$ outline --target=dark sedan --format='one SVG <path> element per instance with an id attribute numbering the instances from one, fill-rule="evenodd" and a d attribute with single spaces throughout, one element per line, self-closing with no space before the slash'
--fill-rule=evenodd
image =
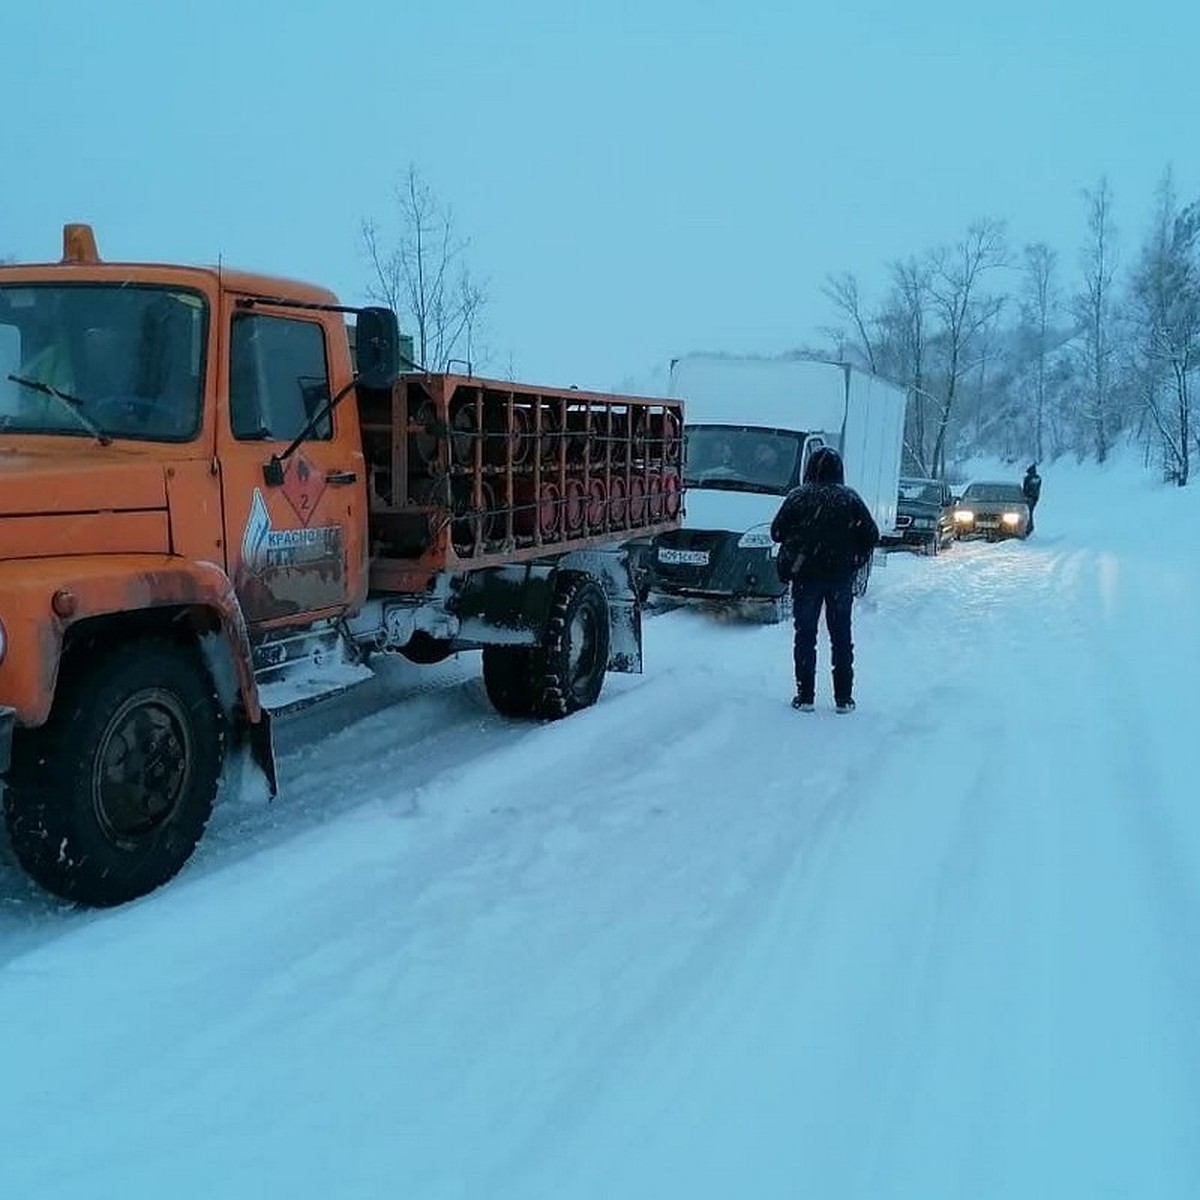
<path id="1" fill-rule="evenodd" d="M 955 508 L 954 515 L 958 538 L 981 537 L 991 541 L 1009 538 L 1025 538 L 1029 534 L 1030 512 L 1019 483 L 981 481 L 970 484 L 961 495 Z"/>
<path id="2" fill-rule="evenodd" d="M 934 556 L 953 541 L 956 535 L 953 498 L 949 485 L 940 479 L 900 478 L 895 533 L 882 539 L 884 545 L 910 547 Z"/>

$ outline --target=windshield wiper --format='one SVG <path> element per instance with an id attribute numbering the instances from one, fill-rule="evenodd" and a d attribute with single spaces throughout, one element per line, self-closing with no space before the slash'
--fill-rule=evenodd
<path id="1" fill-rule="evenodd" d="M 109 446 L 112 442 L 112 438 L 102 430 L 82 412 L 84 401 L 79 398 L 39 381 L 9 373 L 7 378 L 13 382 L 54 398 L 90 433 L 95 437 L 101 446 Z"/>

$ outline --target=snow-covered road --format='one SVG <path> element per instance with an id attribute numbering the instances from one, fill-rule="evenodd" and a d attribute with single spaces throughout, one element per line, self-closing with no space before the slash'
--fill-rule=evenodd
<path id="1" fill-rule="evenodd" d="M 739 626 L 681 610 L 647 622 L 645 675 L 610 679 L 597 707 L 556 726 L 511 723 L 490 712 L 472 658 L 422 670 L 397 663 L 382 680 L 282 729 L 284 798 L 268 806 L 257 791 L 224 802 L 194 862 L 170 887 L 118 911 L 82 914 L 42 898 L 0 849 L 1 1197 L 547 1197 L 1190 1197 L 1200 1194 L 1200 835 L 1195 676 L 1200 660 L 1196 597 L 1195 495 L 1161 492 L 1133 471 L 1048 470 L 1038 535 L 1027 544 L 960 545 L 935 560 L 893 554 L 856 613 L 859 712 L 836 717 L 825 694 L 811 716 L 790 710 L 790 630 Z"/>

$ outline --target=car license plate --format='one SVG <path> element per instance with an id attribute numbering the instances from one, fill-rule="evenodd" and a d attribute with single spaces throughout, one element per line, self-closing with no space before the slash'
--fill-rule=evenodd
<path id="1" fill-rule="evenodd" d="M 658 562 L 671 565 L 708 566 L 710 559 L 709 551 L 683 550 L 661 547 L 657 551 Z"/>

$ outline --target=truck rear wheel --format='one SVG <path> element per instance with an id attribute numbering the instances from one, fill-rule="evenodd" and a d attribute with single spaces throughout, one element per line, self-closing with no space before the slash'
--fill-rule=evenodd
<path id="1" fill-rule="evenodd" d="M 542 644 L 534 656 L 538 671 L 537 715 L 550 719 L 562 717 L 593 704 L 599 696 L 607 669 L 610 641 L 608 604 L 604 591 L 595 580 L 584 574 L 569 572 L 561 575 Z"/>
<path id="2" fill-rule="evenodd" d="M 505 717 L 526 718 L 534 715 L 536 703 L 533 663 L 534 647 L 490 645 L 483 648 L 482 657 L 483 680 L 488 697 L 494 708 Z"/>
<path id="3" fill-rule="evenodd" d="M 494 707 L 505 716 L 557 719 L 594 704 L 601 690 L 608 663 L 610 640 L 608 601 L 600 584 L 585 574 L 565 571 L 560 577 L 541 644 L 535 647 L 486 646 L 483 651 L 483 674 L 485 689 Z"/>
<path id="4" fill-rule="evenodd" d="M 194 651 L 166 640 L 134 642 L 93 660 L 63 680 L 49 723 L 17 740 L 4 803 L 6 825 L 17 858 L 36 881 L 55 894 L 87 905 L 110 906 L 144 895 L 174 876 L 193 853 L 211 814 L 220 776 L 224 736 L 223 719 L 206 670 Z"/>

